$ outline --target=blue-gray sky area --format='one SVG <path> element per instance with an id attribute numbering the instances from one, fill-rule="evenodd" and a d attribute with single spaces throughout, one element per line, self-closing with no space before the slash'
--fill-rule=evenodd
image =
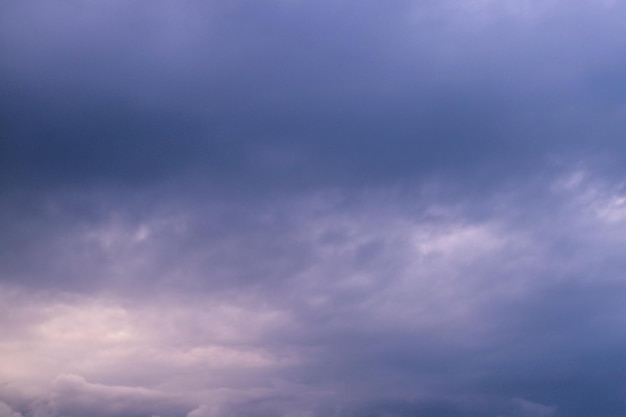
<path id="1" fill-rule="evenodd" d="M 211 1 L 119 0 L 7 0 L 0 3 L 0 417 L 624 417 L 626 403 L 626 4 L 610 0 L 215 0 Z"/>

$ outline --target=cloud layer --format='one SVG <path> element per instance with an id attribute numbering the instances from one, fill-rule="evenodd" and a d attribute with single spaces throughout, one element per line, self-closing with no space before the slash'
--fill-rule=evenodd
<path id="1" fill-rule="evenodd" d="M 46 2 L 34 0 L 0 6 L 1 75 L 5 86 L 1 103 L 0 180 L 0 417 L 409 417 L 551 417 L 618 417 L 626 412 L 624 333 L 626 194 L 623 177 L 624 83 L 622 4 L 609 1 L 467 1 L 322 2 L 269 0 L 256 2 Z"/>

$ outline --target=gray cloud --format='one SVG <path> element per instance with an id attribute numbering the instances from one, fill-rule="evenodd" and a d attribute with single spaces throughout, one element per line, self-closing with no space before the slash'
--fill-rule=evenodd
<path id="1" fill-rule="evenodd" d="M 14 411 L 6 404 L 2 402 L 0 402 L 0 416 L 5 417 L 24 417 L 19 413 Z"/>
<path id="2" fill-rule="evenodd" d="M 8 363 L 0 371 L 0 415 L 9 417 L 158 416 L 162 417 L 319 416 L 354 417 L 378 416 L 611 417 L 624 414 L 623 280 L 626 215 L 621 136 L 623 132 L 623 6 L 613 2 L 470 1 L 324 2 L 267 0 L 248 5 L 236 2 L 24 2 L 0 5 L 3 94 L 0 151 L 0 355 Z"/>
<path id="3" fill-rule="evenodd" d="M 4 112 L 10 139 L 5 144 L 4 177 L 12 180 L 51 181 L 157 181 L 190 169 L 201 173 L 202 182 L 235 188 L 291 186 L 318 184 L 368 184 L 427 175 L 451 175 L 456 181 L 473 179 L 475 185 L 542 168 L 546 158 L 585 155 L 592 140 L 598 156 L 609 155 L 615 133 L 622 128 L 617 89 L 607 94 L 607 71 L 617 74 L 622 65 L 610 51 L 618 50 L 621 26 L 611 18 L 618 6 L 557 3 L 547 8 L 531 1 L 523 8 L 460 2 L 427 3 L 401 2 L 389 6 L 262 2 L 253 8 L 215 3 L 203 6 L 191 2 L 179 6 L 137 3 L 132 7 L 116 1 L 104 6 L 81 6 L 71 3 L 51 7 L 34 2 L 8 8 L 3 38 L 8 59 L 1 69 L 8 82 L 9 103 Z M 35 33 L 11 22 L 12 15 L 39 28 Z"/>
<path id="4" fill-rule="evenodd" d="M 141 388 L 112 386 L 88 383 L 82 377 L 75 375 L 61 375 L 52 382 L 52 394 L 50 399 L 37 402 L 34 406 L 36 415 L 83 415 L 87 414 L 104 416 L 119 415 L 123 416 L 134 415 L 140 416 L 158 412 L 168 414 L 180 414 L 184 406 L 177 404 L 175 400 L 168 398 L 160 393 Z"/>

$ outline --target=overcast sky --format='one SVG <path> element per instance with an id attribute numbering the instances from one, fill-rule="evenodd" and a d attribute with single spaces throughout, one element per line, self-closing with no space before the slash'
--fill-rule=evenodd
<path id="1" fill-rule="evenodd" d="M 610 0 L 171 0 L 1 0 L 0 13 L 0 417 L 624 417 L 626 407 L 626 3 Z"/>

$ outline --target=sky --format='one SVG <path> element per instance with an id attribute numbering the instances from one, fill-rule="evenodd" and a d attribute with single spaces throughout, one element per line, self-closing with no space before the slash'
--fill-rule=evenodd
<path id="1" fill-rule="evenodd" d="M 626 108 L 626 3 L 609 0 L 178 0 L 0 0 L 0 417 L 623 417 L 626 413 Z"/>

